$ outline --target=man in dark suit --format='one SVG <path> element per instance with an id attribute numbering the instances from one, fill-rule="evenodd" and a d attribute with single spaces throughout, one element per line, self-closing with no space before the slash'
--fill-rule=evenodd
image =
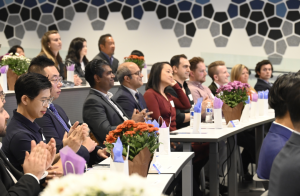
<path id="1" fill-rule="evenodd" d="M 101 59 L 94 59 L 86 65 L 86 70 L 85 77 L 91 87 L 89 94 L 87 97 L 83 106 L 83 119 L 85 123 L 87 123 L 91 131 L 97 140 L 99 144 L 103 146 L 106 136 L 108 132 L 114 130 L 118 125 L 131 118 L 137 122 L 145 122 L 146 113 L 139 112 L 134 108 L 132 116 L 128 116 L 124 110 L 113 100 L 111 99 L 112 95 L 108 90 L 114 86 L 114 75 L 111 68 L 107 63 L 107 62 Z"/>
<path id="2" fill-rule="evenodd" d="M 143 85 L 142 79 L 143 75 L 140 69 L 135 63 L 131 62 L 125 62 L 119 66 L 117 73 L 117 78 L 121 85 L 116 93 L 112 98 L 112 100 L 116 102 L 124 110 L 127 115 L 128 116 L 132 116 L 133 110 L 136 109 L 140 111 L 146 112 L 147 108 L 147 106 L 142 94 L 136 90 Z"/>
<path id="3" fill-rule="evenodd" d="M 216 96 L 217 93 L 216 92 L 218 88 L 222 85 L 224 85 L 229 82 L 228 79 L 229 75 L 230 76 L 225 65 L 225 62 L 221 61 L 216 61 L 212 63 L 208 66 L 208 73 L 211 78 L 213 81 L 209 87 L 209 88 L 214 96 Z"/>
<path id="4" fill-rule="evenodd" d="M 47 142 L 52 138 L 56 139 L 56 144 L 57 152 L 65 146 L 68 142 L 67 138 L 67 134 L 72 126 L 70 121 L 67 115 L 63 109 L 57 104 L 51 103 L 49 107 L 43 117 L 35 120 L 38 125 L 43 128 L 43 132 Z M 59 73 L 54 65 L 53 61 L 49 59 L 45 59 L 41 57 L 37 57 L 31 60 L 31 64 L 28 71 L 38 73 L 48 77 L 52 85 L 51 92 L 51 96 L 54 100 L 58 98 L 61 92 L 61 78 L 59 77 Z M 105 151 L 98 147 L 94 151 L 96 144 L 90 137 L 86 137 L 81 146 L 77 152 L 77 154 L 81 156 L 89 163 L 90 157 L 94 160 L 90 162 L 92 162 L 96 159 L 98 155 L 103 158 L 107 158 Z M 85 124 L 81 125 L 85 131 L 88 132 L 88 126 Z"/>
<path id="5" fill-rule="evenodd" d="M 254 87 L 254 88 L 257 92 L 259 91 L 270 90 L 271 86 L 272 88 L 272 83 L 269 83 L 269 79 L 273 77 L 272 73 L 273 71 L 273 67 L 272 63 L 268 60 L 264 60 L 262 61 L 257 63 L 255 70 L 256 74 L 255 76 L 257 79 L 258 77 L 257 82 Z"/>
<path id="6" fill-rule="evenodd" d="M 275 110 L 275 122 L 273 122 L 270 128 L 268 133 L 263 141 L 263 143 L 260 150 L 258 163 L 257 174 L 259 178 L 264 179 L 269 179 L 272 165 L 275 158 L 287 142 L 294 131 L 294 127 L 292 123 L 290 115 L 288 111 L 287 104 L 287 96 L 288 92 L 293 91 L 293 87 L 296 81 L 300 82 L 300 73 L 291 73 L 289 74 L 285 74 L 279 77 L 274 84 L 270 90 L 269 97 L 268 101 L 271 108 Z"/>
<path id="7" fill-rule="evenodd" d="M 299 163 L 300 159 L 300 115 L 299 111 L 300 105 L 300 81 L 295 82 L 290 89 L 294 90 L 289 91 L 287 97 L 286 102 L 291 120 L 294 127 L 294 131 L 289 139 L 285 145 L 278 154 L 274 160 L 270 174 L 269 191 L 268 195 L 273 196 L 280 196 L 284 195 L 291 196 L 296 196 L 300 195 L 300 188 L 299 184 L 300 178 L 300 167 Z"/>
<path id="8" fill-rule="evenodd" d="M 100 37 L 98 43 L 99 50 L 100 52 L 93 58 L 96 59 L 102 59 L 106 61 L 111 68 L 113 74 L 116 74 L 119 64 L 119 60 L 114 57 L 115 45 L 114 39 L 112 38 L 111 34 L 105 34 Z M 117 79 L 116 77 L 115 80 Z"/>
<path id="9" fill-rule="evenodd" d="M 33 140 L 31 143 L 31 151 L 30 156 L 27 152 L 25 158 L 23 165 L 24 174 L 17 170 L 8 160 L 5 154 L 1 149 L 2 144 L 0 141 L 0 191 L 1 195 L 6 196 L 37 196 L 40 191 L 40 180 L 45 172 L 45 171 L 49 165 L 47 165 L 47 158 L 52 159 L 53 160 L 56 151 L 55 146 L 55 142 L 55 141 L 48 146 L 42 142 L 37 145 Z M 7 111 L 3 107 L 3 102 L 1 102 L 5 99 L 1 97 L 0 102 L 0 137 L 4 137 L 6 134 L 6 123 L 9 118 Z M 47 147 L 50 147 L 48 152 Z"/>

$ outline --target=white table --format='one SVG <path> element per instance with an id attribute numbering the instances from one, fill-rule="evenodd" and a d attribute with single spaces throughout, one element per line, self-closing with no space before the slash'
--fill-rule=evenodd
<path id="1" fill-rule="evenodd" d="M 193 195 L 193 191 L 192 187 L 193 183 L 192 164 L 192 159 L 194 156 L 194 152 L 172 152 L 168 155 L 159 155 L 159 153 L 157 153 L 156 162 L 160 164 L 161 168 L 161 174 L 157 174 L 157 172 L 150 167 L 148 176 L 147 178 L 152 175 L 156 176 L 158 175 L 163 176 L 161 175 L 166 175 L 173 174 L 175 179 L 176 178 L 182 170 L 183 181 L 182 179 L 182 187 L 183 195 L 187 196 L 191 196 Z M 104 165 L 110 165 L 110 159 L 106 159 L 100 163 L 99 162 L 99 166 Z M 96 170 L 99 167 L 95 167 Z M 168 186 L 164 187 L 168 189 Z M 166 190 L 165 188 L 164 191 Z"/>
<path id="2" fill-rule="evenodd" d="M 270 116 L 261 116 L 256 119 L 249 119 L 249 123 L 241 124 L 234 128 L 228 128 L 224 125 L 222 129 L 204 128 L 201 130 L 202 134 L 192 134 L 191 131 L 192 131 L 190 127 L 183 128 L 173 132 L 177 135 L 170 135 L 171 142 L 179 142 L 183 143 L 183 152 L 191 152 L 191 142 L 209 142 L 209 161 L 210 169 L 209 173 L 210 183 L 210 196 L 219 196 L 219 175 L 218 171 L 219 165 L 219 157 L 218 142 L 222 141 L 227 139 L 228 148 L 228 156 L 232 150 L 232 153 L 229 160 L 231 165 L 228 175 L 228 194 L 231 196 L 237 196 L 237 189 L 238 191 L 237 182 L 237 153 L 236 134 L 237 134 L 248 129 L 255 128 L 256 142 L 256 160 L 258 160 L 260 149 L 264 136 L 264 124 L 274 121 L 274 110 L 269 110 Z"/>

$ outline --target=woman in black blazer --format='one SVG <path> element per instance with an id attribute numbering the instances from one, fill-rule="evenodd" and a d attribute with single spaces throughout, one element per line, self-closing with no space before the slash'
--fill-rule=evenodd
<path id="1" fill-rule="evenodd" d="M 85 39 L 83 38 L 78 37 L 78 38 L 73 39 L 70 44 L 67 56 L 66 57 L 66 65 L 75 64 L 75 66 L 74 73 L 78 75 L 79 77 L 84 79 L 85 75 L 85 66 L 87 65 L 88 61 L 87 57 L 86 59 L 87 49 L 87 43 Z"/>

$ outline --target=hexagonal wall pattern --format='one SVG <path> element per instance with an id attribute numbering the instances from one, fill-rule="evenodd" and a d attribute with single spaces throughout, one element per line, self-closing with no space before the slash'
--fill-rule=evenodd
<path id="1" fill-rule="evenodd" d="M 263 47 L 266 53 L 271 59 L 282 59 L 288 47 L 292 47 L 299 46 L 300 41 L 300 1 L 296 0 L 283 1 L 281 0 L 269 0 L 265 1 L 255 0 L 231 0 L 226 8 L 222 11 L 215 9 L 214 4 L 209 0 L 185 0 L 181 1 L 177 0 L 121 0 L 117 1 L 109 0 L 12 0 L 0 0 L 0 31 L 3 31 L 6 38 L 9 44 L 21 42 L 26 31 L 36 31 L 39 38 L 48 30 L 55 29 L 62 31 L 69 31 L 76 13 L 85 13 L 90 21 L 91 27 L 96 31 L 100 31 L 104 30 L 106 20 L 110 17 L 110 13 L 117 12 L 121 15 L 128 30 L 138 30 L 140 24 L 146 12 L 153 12 L 160 23 L 162 29 L 168 30 L 172 30 L 177 38 L 180 47 L 190 47 L 194 36 L 197 36 L 197 30 L 205 31 L 209 31 L 216 47 L 226 47 L 234 30 L 245 29 L 252 47 Z M 281 62 L 281 60 L 275 62 Z"/>

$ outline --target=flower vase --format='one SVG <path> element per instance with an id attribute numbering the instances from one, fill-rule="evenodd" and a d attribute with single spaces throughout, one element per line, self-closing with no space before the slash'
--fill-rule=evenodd
<path id="1" fill-rule="evenodd" d="M 224 115 L 226 122 L 227 125 L 229 121 L 236 120 L 240 120 L 242 113 L 242 111 L 244 107 L 244 103 L 242 102 L 240 103 L 236 106 L 237 107 L 232 108 L 228 105 L 225 102 L 222 107 L 222 111 Z"/>
<path id="2" fill-rule="evenodd" d="M 15 84 L 19 76 L 12 70 L 10 69 L 8 69 L 7 74 L 7 78 L 8 90 L 14 90 Z"/>
<path id="3" fill-rule="evenodd" d="M 128 160 L 129 170 L 129 175 L 131 175 L 134 173 L 136 173 L 143 177 L 147 177 L 147 176 L 152 158 L 153 156 L 149 150 L 148 147 L 146 147 L 138 153 L 134 158 L 133 161 Z"/>

